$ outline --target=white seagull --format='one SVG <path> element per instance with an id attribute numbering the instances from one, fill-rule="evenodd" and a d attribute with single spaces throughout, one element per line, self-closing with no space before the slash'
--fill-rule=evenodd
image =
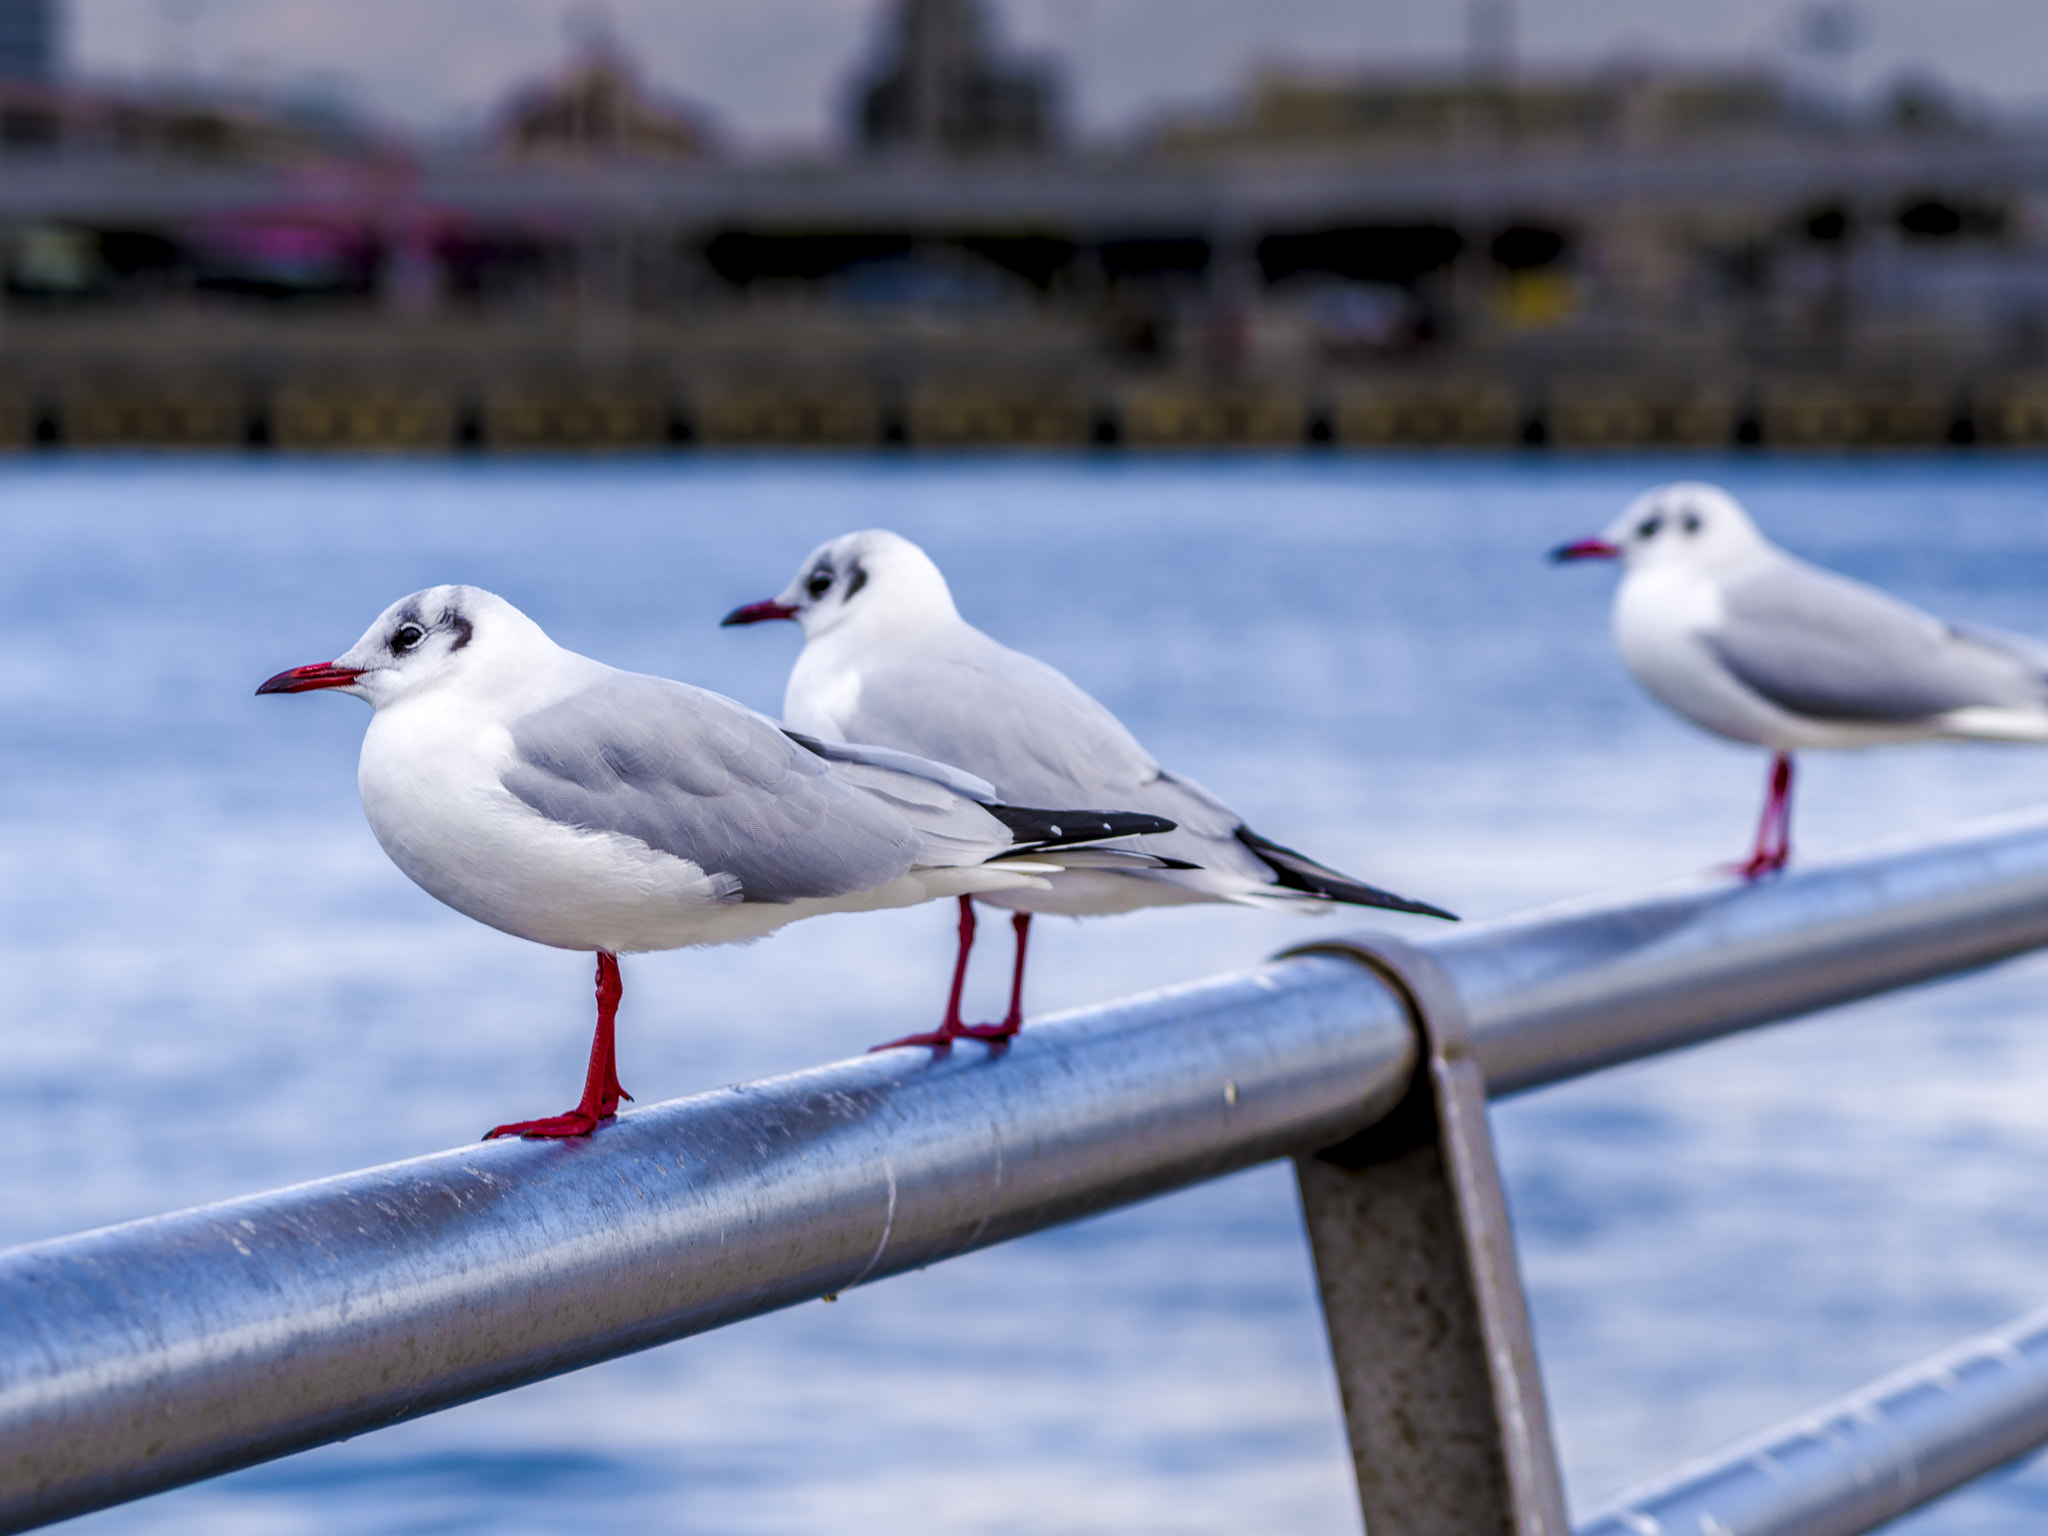
<path id="1" fill-rule="evenodd" d="M 1752 855 L 1737 869 L 1750 879 L 1782 868 L 1789 857 L 1793 751 L 1808 748 L 1844 749 L 1944 738 L 2048 742 L 2048 649 L 2030 640 L 1946 623 L 1875 588 L 1806 563 L 1768 542 L 1734 498 L 1713 485 L 1680 482 L 1644 493 L 1601 535 L 1552 550 L 1552 560 L 1620 559 L 1626 568 L 1613 605 L 1613 629 L 1622 657 L 1639 682 L 1664 704 L 1708 731 L 1774 751 L 1766 800 Z"/>
<path id="2" fill-rule="evenodd" d="M 1016 944 L 1009 1009 L 1000 1024 L 965 1026 L 960 1019 L 961 994 L 976 924 L 969 895 L 959 897 L 959 947 L 945 1016 L 939 1030 L 890 1043 L 944 1046 L 963 1035 L 1002 1040 L 1020 1029 L 1025 955 L 1031 914 L 1102 915 L 1159 905 L 1222 901 L 1317 911 L 1334 902 L 1450 918 L 1446 911 L 1359 883 L 1252 832 L 1232 809 L 1194 782 L 1163 770 L 1114 715 L 1053 667 L 1002 645 L 961 619 L 940 569 L 919 547 L 892 532 L 873 530 L 841 536 L 815 549 L 780 597 L 739 607 L 723 619 L 725 626 L 794 618 L 807 638 L 787 684 L 784 713 L 791 726 L 829 741 L 872 741 L 957 765 L 988 780 L 1006 800 L 1045 797 L 1140 808 L 1177 822 L 1178 830 L 1145 846 L 1182 862 L 1179 868 L 1101 869 L 1069 874 L 1054 888 L 973 893 L 983 903 L 1012 909 Z"/>
<path id="3" fill-rule="evenodd" d="M 1045 888 L 1070 865 L 1158 864 L 1153 856 L 1072 845 L 1171 828 L 1160 816 L 1012 809 L 972 776 L 892 750 L 806 741 L 727 698 L 674 681 L 619 671 L 559 646 L 505 599 L 471 586 L 435 586 L 394 603 L 349 651 L 333 661 L 294 668 L 264 681 L 258 694 L 339 689 L 374 707 L 359 761 L 359 793 L 378 842 L 404 873 L 439 900 L 490 926 L 549 946 L 597 952 L 598 1017 L 582 1100 L 567 1114 L 495 1127 L 488 1136 L 584 1136 L 618 1108 L 613 1022 L 622 991 L 617 954 L 755 939 L 798 919 L 829 912 L 872 910 L 967 894 Z"/>

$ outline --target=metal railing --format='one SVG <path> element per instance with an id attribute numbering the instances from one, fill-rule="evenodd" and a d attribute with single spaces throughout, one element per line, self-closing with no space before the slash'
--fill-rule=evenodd
<path id="1" fill-rule="evenodd" d="M 1577 1536 L 1635 1536 L 1724 1531 L 1748 1536 L 1856 1536 L 1933 1500 L 2048 1442 L 2048 1309 L 1962 1344 L 1615 1498 L 1580 1526 Z"/>
<path id="2" fill-rule="evenodd" d="M 2048 815 L 2034 813 L 1899 850 L 1806 867 L 1754 884 L 1705 877 L 1628 900 L 1582 903 L 1462 928 L 1413 946 L 1375 937 L 1334 941 L 1250 971 L 1037 1021 L 1004 1051 L 890 1052 L 633 1111 L 585 1142 L 491 1143 L 0 1253 L 0 1530 L 22 1530 L 340 1438 L 854 1286 L 1279 1157 L 1296 1157 L 1372 1535 L 1494 1529 L 1565 1536 L 1556 1473 L 1485 1125 L 1482 1100 L 2048 946 Z M 2037 1318 L 1616 1502 L 1581 1533 L 1862 1531 L 2048 1439 L 2048 1324 Z M 1442 1354 L 1398 1358 L 1400 1276 L 1469 1324 Z M 1447 1447 L 1390 1459 L 1380 1435 L 1390 1413 L 1412 1424 L 1423 1396 Z M 1429 1488 L 1473 1486 L 1488 1513 L 1432 1508 Z"/>

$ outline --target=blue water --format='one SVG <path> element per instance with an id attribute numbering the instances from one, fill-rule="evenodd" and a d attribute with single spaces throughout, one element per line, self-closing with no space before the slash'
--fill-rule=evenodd
<path id="1" fill-rule="evenodd" d="M 409 463 L 65 458 L 0 466 L 0 873 L 0 1241 L 26 1241 L 459 1144 L 499 1119 L 560 1109 L 581 1079 L 590 962 L 500 936 L 439 907 L 390 868 L 363 826 L 352 775 L 365 712 L 345 697 L 252 698 L 264 675 L 342 651 L 391 598 L 436 581 L 501 590 L 573 648 L 778 707 L 793 629 L 718 630 L 728 607 L 778 591 L 815 541 L 858 526 L 891 525 L 931 549 L 975 622 L 1065 668 L 1126 718 L 1162 759 L 1227 795 L 1257 827 L 1371 880 L 1479 916 L 1725 863 L 1745 846 L 1764 765 L 1660 713 L 1627 680 L 1605 634 L 1611 572 L 1545 567 L 1547 546 L 1600 528 L 1641 487 L 1683 474 L 1721 479 L 1789 546 L 1953 615 L 2048 636 L 2048 463 L 2030 459 L 681 458 L 639 461 Z M 1290 1179 L 1270 1169 L 92 1518 L 80 1533 L 809 1532 L 1353 1532 L 1357 1521 Z M 2029 961 L 1510 1101 L 1496 1117 L 1574 1506 L 2048 1300 L 2047 965 Z M 646 1101 L 842 1056 L 935 1018 L 951 949 L 951 913 L 927 909 L 802 924 L 759 946 L 630 959 L 621 1075 Z M 1808 760 L 1796 827 L 1806 852 L 1846 849 L 2048 797 L 2048 753 L 1963 744 Z M 1031 1005 L 1042 1012 L 1249 963 L 1316 929 L 1308 921 L 1219 908 L 1040 926 Z M 2023 1468 L 1901 1525 L 1913 1533 L 2034 1533 L 2048 1514 L 2048 1474 Z M 1001 946 L 975 978 L 977 1010 L 1000 1008 Z"/>

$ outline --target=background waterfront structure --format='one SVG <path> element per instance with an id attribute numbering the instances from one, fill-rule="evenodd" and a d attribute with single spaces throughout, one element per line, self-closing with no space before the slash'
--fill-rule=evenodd
<path id="1" fill-rule="evenodd" d="M 1821 95 L 1756 61 L 1538 70 L 1481 48 L 1465 71 L 1260 68 L 1237 103 L 1169 114 L 1124 142 L 1080 142 L 1060 128 L 1058 80 L 1001 49 L 994 10 L 963 0 L 902 0 L 848 91 L 845 154 L 761 156 L 722 139 L 703 111 L 646 83 L 621 35 L 579 36 L 563 69 L 511 98 L 484 134 L 439 141 L 242 90 L 0 83 L 0 441 L 548 446 L 736 442 L 1710 445 L 1844 446 L 2037 441 L 2048 435 L 2048 127 L 1993 118 L 1913 81 L 1858 106 Z"/>
<path id="2" fill-rule="evenodd" d="M 903 0 L 895 15 L 889 53 L 873 76 L 855 86 L 854 140 L 866 150 L 935 153 L 1027 153 L 1050 147 L 1057 135 L 1055 83 L 1046 69 L 997 57 L 990 45 L 986 17 L 978 0 Z"/>
<path id="3" fill-rule="evenodd" d="M 58 73 L 60 11 L 57 0 L 0 0 L 0 80 L 49 80 Z"/>

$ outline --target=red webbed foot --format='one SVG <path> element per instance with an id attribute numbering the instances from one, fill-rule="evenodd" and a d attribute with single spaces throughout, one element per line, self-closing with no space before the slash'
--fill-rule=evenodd
<path id="1" fill-rule="evenodd" d="M 1022 1026 L 1022 1020 L 1008 1020 L 998 1023 L 963 1026 L 960 1032 L 963 1036 L 986 1042 L 1000 1042 L 1009 1040 L 1017 1034 Z"/>
<path id="2" fill-rule="evenodd" d="M 603 1119 L 611 1118 L 610 1112 L 595 1114 L 580 1108 L 556 1116 L 499 1125 L 485 1134 L 484 1140 L 513 1136 L 535 1139 L 564 1139 L 589 1135 Z"/>
<path id="3" fill-rule="evenodd" d="M 1745 862 L 1729 867 L 1726 871 L 1751 881 L 1783 870 L 1788 862 L 1791 850 L 1790 828 L 1793 761 L 1788 753 L 1775 753 L 1764 806 L 1751 856 Z"/>
<path id="4" fill-rule="evenodd" d="M 1021 1027 L 1021 1021 L 1007 1021 L 1000 1023 L 975 1025 L 947 1024 L 934 1031 L 911 1035 L 869 1048 L 871 1053 L 903 1046 L 919 1046 L 942 1050 L 948 1049 L 958 1039 L 971 1039 L 994 1043 L 1006 1041 L 1016 1035 Z"/>
<path id="5" fill-rule="evenodd" d="M 968 960 L 974 939 L 976 924 L 971 899 L 965 896 L 959 898 L 959 944 L 945 1018 L 938 1030 L 910 1035 L 870 1048 L 870 1053 L 905 1046 L 917 1046 L 946 1051 L 957 1039 L 968 1038 L 991 1043 L 1007 1042 L 1022 1028 L 1022 982 L 1031 914 L 1023 911 L 1012 916 L 1016 945 L 1009 1012 L 1003 1022 L 968 1026 L 960 1022 L 961 1000 Z"/>
<path id="6" fill-rule="evenodd" d="M 598 1015 L 582 1098 L 574 1109 L 557 1116 L 500 1125 L 485 1133 L 485 1141 L 514 1135 L 532 1139 L 560 1139 L 588 1136 L 601 1121 L 614 1117 L 620 1101 L 633 1099 L 618 1082 L 615 1052 L 615 1014 L 624 990 L 615 955 L 601 951 L 597 958 L 597 995 Z"/>
<path id="7" fill-rule="evenodd" d="M 1737 875 L 1746 880 L 1753 881 L 1766 875 L 1780 872 L 1785 868 L 1790 854 L 1784 851 L 1755 854 L 1746 861 L 1722 867 L 1725 873 Z"/>
<path id="8" fill-rule="evenodd" d="M 953 1042 L 970 1032 L 966 1026 L 949 1023 L 934 1031 L 909 1035 L 871 1047 L 869 1054 L 899 1047 L 919 1046 L 942 1050 L 949 1049 Z"/>

